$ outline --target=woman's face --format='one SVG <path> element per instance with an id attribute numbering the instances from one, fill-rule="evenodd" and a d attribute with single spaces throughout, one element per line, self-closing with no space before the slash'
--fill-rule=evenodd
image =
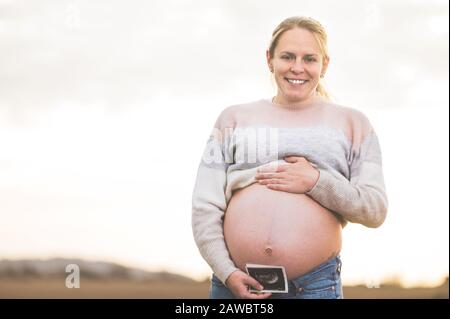
<path id="1" fill-rule="evenodd" d="M 274 52 L 274 56 L 271 59 L 267 51 L 267 60 L 270 68 L 273 72 L 278 88 L 277 103 L 284 104 L 289 104 L 307 102 L 314 98 L 317 86 L 321 76 L 326 70 L 329 61 L 324 61 L 321 54 L 319 45 L 311 32 L 305 29 L 299 28 L 294 28 L 283 33 L 280 38 Z"/>

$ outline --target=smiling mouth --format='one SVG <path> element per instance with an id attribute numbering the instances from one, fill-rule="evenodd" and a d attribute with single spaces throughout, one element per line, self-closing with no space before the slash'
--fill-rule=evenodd
<path id="1" fill-rule="evenodd" d="M 293 79 L 285 78 L 286 81 L 291 84 L 298 85 L 302 85 L 308 82 L 308 80 Z"/>

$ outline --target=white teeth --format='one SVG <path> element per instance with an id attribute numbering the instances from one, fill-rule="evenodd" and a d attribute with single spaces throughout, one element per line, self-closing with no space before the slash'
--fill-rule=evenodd
<path id="1" fill-rule="evenodd" d="M 294 84 L 303 84 L 307 81 L 304 80 L 301 80 L 287 79 L 288 82 Z"/>

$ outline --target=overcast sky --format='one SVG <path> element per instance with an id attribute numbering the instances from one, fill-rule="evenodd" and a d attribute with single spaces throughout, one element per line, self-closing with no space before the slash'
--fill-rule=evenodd
<path id="1" fill-rule="evenodd" d="M 380 137 L 390 204 L 389 218 L 377 231 L 350 224 L 344 231 L 344 280 L 349 283 L 399 276 L 407 284 L 421 283 L 436 284 L 448 271 L 448 2 L 443 0 L 349 1 L 166 1 L 16 1 L 0 0 L 0 221 L 0 258 L 71 256 L 110 260 L 151 269 L 166 269 L 198 278 L 208 275 L 209 269 L 198 253 L 191 234 L 190 221 L 191 196 L 197 167 L 208 135 L 220 111 L 230 105 L 272 96 L 275 91 L 266 66 L 265 53 L 272 30 L 284 18 L 294 15 L 312 16 L 322 22 L 328 31 L 331 60 L 325 83 L 337 102 L 363 111 L 371 120 Z"/>

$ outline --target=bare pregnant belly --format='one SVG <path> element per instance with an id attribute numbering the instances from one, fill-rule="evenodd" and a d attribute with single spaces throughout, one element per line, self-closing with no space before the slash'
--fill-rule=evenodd
<path id="1" fill-rule="evenodd" d="M 272 190 L 255 182 L 247 187 L 239 190 L 234 193 L 229 203 L 225 214 L 224 227 L 225 240 L 232 259 L 238 268 L 245 271 L 245 263 L 251 263 L 284 266 L 289 279 L 297 277 L 306 273 L 330 258 L 338 254 L 341 248 L 341 225 L 334 215 L 307 195 Z"/>

